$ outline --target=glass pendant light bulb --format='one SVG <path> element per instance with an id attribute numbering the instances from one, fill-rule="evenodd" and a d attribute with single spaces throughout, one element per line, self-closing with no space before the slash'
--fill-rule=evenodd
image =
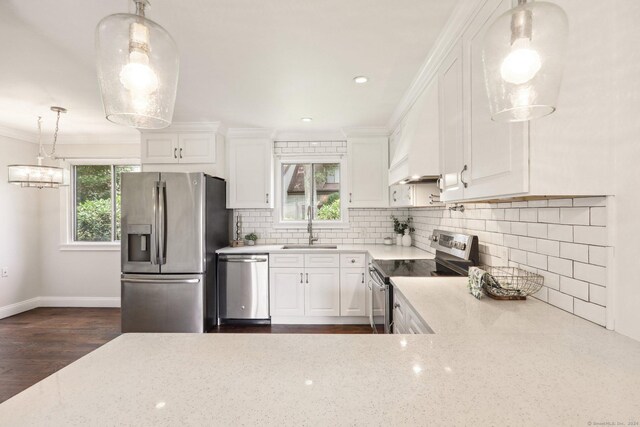
<path id="1" fill-rule="evenodd" d="M 529 39 L 521 38 L 515 42 L 511 51 L 503 61 L 500 70 L 502 78 L 509 83 L 518 84 L 526 83 L 534 77 L 540 69 L 542 64 L 539 53 L 530 47 Z"/>
<path id="2" fill-rule="evenodd" d="M 564 65 L 564 50 L 568 33 L 568 21 L 565 12 L 557 5 L 550 2 L 519 0 L 518 5 L 501 15 L 493 22 L 484 35 L 482 54 L 486 87 L 492 120 L 503 122 L 514 122 L 531 120 L 553 113 L 556 107 Z"/>
<path id="3" fill-rule="evenodd" d="M 166 127 L 171 124 L 177 87 L 179 63 L 176 45 L 170 35 L 161 26 L 145 17 L 146 0 L 133 0 L 136 5 L 136 14 L 117 14 L 108 16 L 101 21 L 96 29 L 97 67 L 103 102 L 107 119 L 112 122 L 142 129 L 158 129 Z"/>

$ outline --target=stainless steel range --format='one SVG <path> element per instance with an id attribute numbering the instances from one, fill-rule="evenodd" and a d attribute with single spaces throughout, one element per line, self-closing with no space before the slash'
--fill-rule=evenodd
<path id="1" fill-rule="evenodd" d="M 406 260 L 402 259 L 392 260 L 373 260 L 369 266 L 371 280 L 369 284 L 369 290 L 371 294 L 370 322 L 374 332 L 392 333 L 393 289 L 390 278 L 399 276 L 410 277 L 455 276 L 467 276 L 469 266 L 479 265 L 478 238 L 475 236 L 440 230 L 434 230 L 431 238 L 431 247 L 437 251 L 434 259 L 426 260 Z M 384 315 L 376 316 L 375 306 L 377 302 L 384 307 Z"/>

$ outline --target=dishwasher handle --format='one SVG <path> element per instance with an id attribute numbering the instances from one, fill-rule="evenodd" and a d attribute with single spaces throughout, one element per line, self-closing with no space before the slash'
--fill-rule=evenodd
<path id="1" fill-rule="evenodd" d="M 219 262 L 239 263 L 250 263 L 267 262 L 267 260 L 265 259 L 249 259 L 251 258 L 243 259 L 226 259 L 221 258 Z"/>
<path id="2" fill-rule="evenodd" d="M 258 254 L 260 255 L 221 255 L 219 258 L 219 262 L 230 263 L 259 263 L 268 262 L 268 255 Z"/>

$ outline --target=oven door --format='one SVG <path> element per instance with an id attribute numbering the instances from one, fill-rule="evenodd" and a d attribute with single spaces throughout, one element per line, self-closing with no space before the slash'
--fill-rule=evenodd
<path id="1" fill-rule="evenodd" d="M 391 333 L 391 326 L 390 309 L 391 305 L 390 296 L 390 289 L 389 285 L 385 284 L 382 278 L 375 268 L 370 267 L 371 274 L 370 275 L 371 279 L 368 285 L 370 293 L 370 302 L 369 313 L 370 323 L 374 333 Z"/>

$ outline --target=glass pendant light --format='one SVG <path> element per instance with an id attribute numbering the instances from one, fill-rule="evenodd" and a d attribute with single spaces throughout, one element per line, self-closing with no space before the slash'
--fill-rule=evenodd
<path id="1" fill-rule="evenodd" d="M 563 57 L 568 31 L 568 19 L 562 8 L 551 2 L 519 0 L 517 6 L 498 17 L 485 33 L 483 48 L 483 61 L 486 86 L 488 94 L 492 119 L 501 122 L 516 122 L 530 120 L 545 116 L 555 111 L 564 65 Z"/>
<path id="2" fill-rule="evenodd" d="M 164 28 L 145 17 L 145 8 L 149 3 L 145 0 L 133 0 L 136 7 L 135 14 L 120 13 L 108 16 L 100 21 L 96 30 L 97 70 L 106 117 L 110 122 L 143 129 L 159 129 L 169 126 L 172 120 L 178 79 L 179 61 L 177 49 L 174 40 Z"/>
<path id="3" fill-rule="evenodd" d="M 37 159 L 37 165 L 8 165 L 8 183 L 15 184 L 24 187 L 47 188 L 57 188 L 63 184 L 63 169 L 59 167 L 43 166 L 41 161 L 46 157 L 55 159 L 55 151 L 59 126 L 59 122 L 61 113 L 66 113 L 67 109 L 60 107 L 52 106 L 51 110 L 57 113 L 56 123 L 52 147 L 52 151 L 48 154 L 43 148 L 41 134 L 41 124 L 42 118 L 38 116 L 38 139 L 39 147 Z"/>

